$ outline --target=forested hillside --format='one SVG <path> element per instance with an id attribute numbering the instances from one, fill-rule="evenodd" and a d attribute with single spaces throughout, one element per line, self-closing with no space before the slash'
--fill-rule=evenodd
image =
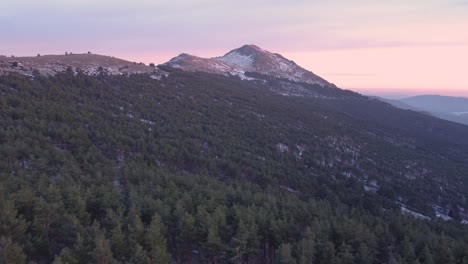
<path id="1" fill-rule="evenodd" d="M 349 91 L 259 76 L 257 81 L 244 81 L 237 77 L 172 71 L 167 78 L 155 80 L 144 74 L 125 76 L 89 76 L 67 72 L 53 77 L 29 77 L 12 75 L 0 77 L 0 263 L 321 263 L 468 263 L 468 227 L 459 222 L 467 219 L 468 165 L 468 127 L 403 110 Z M 283 96 L 286 89 L 300 92 L 303 96 Z M 401 207 L 425 219 L 401 214 Z M 452 220 L 444 221 L 435 215 L 442 215 Z"/>

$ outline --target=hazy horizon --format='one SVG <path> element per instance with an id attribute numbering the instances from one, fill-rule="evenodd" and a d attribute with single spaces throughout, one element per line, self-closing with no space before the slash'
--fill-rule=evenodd
<path id="1" fill-rule="evenodd" d="M 354 88 L 340 87 L 340 88 L 354 91 L 364 95 L 381 97 L 387 99 L 403 99 L 416 96 L 427 95 L 434 95 L 455 97 L 459 97 L 468 98 L 468 91 L 459 90 L 451 91 L 447 91 L 434 89 L 422 90 L 400 89 L 378 89 Z"/>
<path id="2" fill-rule="evenodd" d="M 0 4 L 0 27 L 3 37 L 0 47 L 0 54 L 20 56 L 40 54 L 62 54 L 66 52 L 88 52 L 109 55 L 133 61 L 160 64 L 183 52 L 203 57 L 219 56 L 245 44 L 255 44 L 264 49 L 281 54 L 342 88 L 354 90 L 361 93 L 404 97 L 419 94 L 438 94 L 456 96 L 468 96 L 468 81 L 465 76 L 468 65 L 468 34 L 462 34 L 468 27 L 468 2 L 460 0 L 439 1 L 435 0 L 410 2 L 399 0 L 387 3 L 364 0 L 352 1 L 333 0 L 326 3 L 297 0 L 286 3 L 265 0 L 226 2 L 205 0 L 194 3 L 186 0 L 172 1 L 155 1 L 140 0 L 129 3 L 122 1 L 74 1 L 60 2 L 49 0 L 38 2 L 21 0 L 10 3 Z"/>

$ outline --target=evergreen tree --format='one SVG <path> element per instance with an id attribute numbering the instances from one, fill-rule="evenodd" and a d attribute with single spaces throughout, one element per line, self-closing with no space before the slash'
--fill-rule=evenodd
<path id="1" fill-rule="evenodd" d="M 435 263 L 433 257 L 433 256 L 427 245 L 425 245 L 422 250 L 419 258 L 419 262 L 422 264 L 433 264 Z"/>
<path id="2" fill-rule="evenodd" d="M 84 239 L 83 239 L 81 234 L 79 233 L 78 233 L 76 238 L 75 243 L 73 246 L 74 250 L 73 251 L 74 254 L 73 254 L 78 262 L 79 263 L 84 263 L 89 262 L 88 256 L 89 252 L 89 250 L 92 250 L 89 245 L 87 246 L 85 246 Z"/>
<path id="3" fill-rule="evenodd" d="M 175 210 L 173 214 L 177 224 L 177 250 L 178 254 L 177 255 L 181 262 L 183 258 L 191 259 L 192 253 L 192 249 L 194 238 L 195 220 L 193 216 L 185 210 L 181 204 L 181 201 L 178 201 Z"/>
<path id="4" fill-rule="evenodd" d="M 132 212 L 133 215 L 132 222 L 129 227 L 129 246 L 132 248 L 136 247 L 136 244 L 143 244 L 144 237 L 145 231 L 144 225 L 140 217 L 136 212 Z"/>
<path id="5" fill-rule="evenodd" d="M 338 249 L 337 258 L 338 263 L 343 264 L 351 264 L 355 263 L 355 259 L 351 251 L 352 250 L 350 246 L 343 242 Z"/>
<path id="6" fill-rule="evenodd" d="M 247 240 L 249 236 L 247 228 L 242 219 L 240 219 L 237 228 L 235 235 L 232 237 L 231 242 L 231 248 L 233 251 L 233 255 L 232 260 L 237 262 L 243 259 L 245 252 L 246 254 L 247 246 Z"/>
<path id="7" fill-rule="evenodd" d="M 4 264 L 15 263 L 19 264 L 26 263 L 26 257 L 21 247 L 10 239 L 8 239 L 4 237 L 0 237 L 0 263 Z"/>
<path id="8" fill-rule="evenodd" d="M 315 236 L 310 227 L 307 227 L 304 233 L 304 236 L 300 243 L 300 256 L 299 263 L 302 264 L 310 264 L 314 263 L 314 256 L 315 252 L 314 247 L 315 247 L 314 240 Z"/>
<path id="9" fill-rule="evenodd" d="M 112 229 L 111 234 L 111 246 L 113 253 L 113 254 L 116 258 L 116 259 L 120 260 L 124 257 L 127 250 L 125 241 L 125 237 L 122 231 L 121 224 L 119 223 L 118 222 L 114 229 Z"/>
<path id="10" fill-rule="evenodd" d="M 461 264 L 468 264 L 468 256 L 464 256 L 462 260 Z"/>
<path id="11" fill-rule="evenodd" d="M 146 251 L 138 243 L 133 251 L 132 259 L 131 257 L 133 263 L 144 264 L 152 264 L 152 262 Z"/>
<path id="12" fill-rule="evenodd" d="M 357 252 L 357 256 L 358 263 L 365 264 L 370 264 L 374 262 L 373 259 L 373 258 L 368 246 L 364 243 L 360 243 Z"/>
<path id="13" fill-rule="evenodd" d="M 276 261 L 279 264 L 295 264 L 296 262 L 291 253 L 291 245 L 288 243 L 284 244 L 281 244 L 278 250 Z"/>
<path id="14" fill-rule="evenodd" d="M 111 264 L 116 263 L 116 261 L 113 257 L 111 248 L 110 247 L 109 242 L 106 240 L 103 232 L 99 232 L 96 237 L 94 241 L 95 246 L 93 251 L 92 254 L 93 263 L 100 264 Z"/>
<path id="15" fill-rule="evenodd" d="M 64 264 L 64 262 L 62 260 L 61 256 L 57 256 L 52 263 L 53 264 Z"/>
<path id="16" fill-rule="evenodd" d="M 406 235 L 400 245 L 400 254 L 403 259 L 406 263 L 412 263 L 416 260 L 416 256 L 414 247 L 412 243 Z"/>
<path id="17" fill-rule="evenodd" d="M 0 204 L 0 235 L 11 238 L 11 239 L 16 241 L 20 240 L 23 236 L 26 230 L 27 226 L 24 220 L 17 216 L 17 211 L 14 204 L 13 200 L 7 199 L 9 200 L 3 200 Z"/>
<path id="18" fill-rule="evenodd" d="M 214 258 L 218 258 L 221 252 L 222 246 L 222 242 L 216 225 L 213 224 L 209 226 L 208 231 L 208 235 L 206 243 L 206 247 L 209 254 L 210 255 Z"/>
<path id="19" fill-rule="evenodd" d="M 78 264 L 80 263 L 74 256 L 72 252 L 69 248 L 63 248 L 60 253 L 54 260 L 53 264 L 60 264 L 58 263 L 67 264 Z"/>
<path id="20" fill-rule="evenodd" d="M 318 258 L 319 263 L 332 264 L 337 264 L 336 251 L 335 246 L 332 242 L 328 241 L 321 245 L 320 246 L 318 252 L 320 257 Z"/>
<path id="21" fill-rule="evenodd" d="M 146 234 L 146 242 L 148 249 L 150 260 L 153 262 L 161 263 L 162 264 L 169 263 L 170 259 L 170 255 L 168 254 L 167 249 L 166 240 L 164 236 L 164 227 L 162 223 L 159 215 L 155 214 L 152 219 L 150 226 Z"/>
<path id="22" fill-rule="evenodd" d="M 437 254 L 435 258 L 436 263 L 454 263 L 455 261 L 452 251 L 449 245 L 448 239 L 445 237 L 444 237 L 439 240 L 441 240 L 438 247 L 436 251 L 438 253 Z"/>

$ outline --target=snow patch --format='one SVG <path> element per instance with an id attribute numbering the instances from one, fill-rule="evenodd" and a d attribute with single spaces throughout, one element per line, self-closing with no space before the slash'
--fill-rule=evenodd
<path id="1" fill-rule="evenodd" d="M 278 150 L 282 153 L 287 152 L 289 152 L 289 147 L 286 145 L 282 143 L 278 143 L 276 146 Z"/>
<path id="2" fill-rule="evenodd" d="M 430 218 L 422 214 L 412 210 L 402 205 L 400 207 L 403 214 L 411 215 L 412 216 L 416 218 L 425 219 L 430 219 Z"/>
<path id="3" fill-rule="evenodd" d="M 222 61 L 231 65 L 234 66 L 244 68 L 242 69 L 252 68 L 254 60 L 251 56 L 242 55 L 236 51 L 229 53 L 222 57 L 218 58 L 218 60 Z"/>
<path id="4" fill-rule="evenodd" d="M 306 149 L 305 147 L 300 145 L 296 145 L 296 147 L 298 151 L 298 154 L 301 158 L 303 154 Z"/>
<path id="5" fill-rule="evenodd" d="M 293 193 L 297 193 L 300 192 L 296 190 L 287 186 L 281 185 L 280 184 L 280 188 L 289 192 Z"/>
<path id="6" fill-rule="evenodd" d="M 448 215 L 449 210 L 444 208 L 440 206 L 434 205 L 433 208 L 434 208 L 436 217 L 440 218 L 445 221 L 453 220 L 453 218 Z"/>
<path id="7" fill-rule="evenodd" d="M 140 122 L 151 125 L 155 125 L 156 123 L 153 121 L 144 119 L 140 119 Z"/>
<path id="8" fill-rule="evenodd" d="M 379 188 L 378 182 L 375 180 L 368 180 L 364 185 L 364 190 L 367 192 L 377 192 L 377 191 Z"/>

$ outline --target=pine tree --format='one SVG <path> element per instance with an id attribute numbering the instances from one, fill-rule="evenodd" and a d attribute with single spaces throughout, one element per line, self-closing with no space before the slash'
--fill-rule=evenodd
<path id="1" fill-rule="evenodd" d="M 12 263 L 19 264 L 26 263 L 26 256 L 23 252 L 22 248 L 11 240 L 1 236 L 0 241 L 0 263 L 4 263 L 7 264 Z"/>
<path id="2" fill-rule="evenodd" d="M 388 262 L 390 264 L 402 264 L 403 262 L 403 261 L 400 255 L 398 253 L 394 258 L 393 256 L 391 257 L 390 258 Z"/>
<path id="3" fill-rule="evenodd" d="M 135 213 L 134 218 L 133 216 L 133 221 L 129 227 L 129 246 L 134 247 L 138 244 L 143 244 L 144 237 L 145 231 L 144 225 L 139 215 Z"/>
<path id="4" fill-rule="evenodd" d="M 83 238 L 81 234 L 79 233 L 78 233 L 75 241 L 74 248 L 73 252 L 75 256 L 79 263 L 84 263 L 89 262 L 88 257 L 88 256 L 90 245 L 85 246 L 85 243 Z"/>
<path id="5" fill-rule="evenodd" d="M 149 256 L 152 262 L 156 262 L 162 264 L 169 263 L 170 259 L 170 256 L 167 250 L 166 239 L 164 236 L 164 227 L 162 223 L 159 215 L 155 214 L 152 219 L 152 221 L 148 230 L 145 238 L 149 253 Z"/>
<path id="6" fill-rule="evenodd" d="M 321 250 L 320 254 L 321 258 L 320 259 L 320 263 L 333 264 L 337 263 L 336 252 L 335 246 L 332 242 L 328 241 L 321 246 Z"/>
<path id="7" fill-rule="evenodd" d="M 64 264 L 64 263 L 61 258 L 60 256 L 57 256 L 52 263 L 53 264 Z"/>
<path id="8" fill-rule="evenodd" d="M 420 258 L 419 259 L 420 263 L 425 264 L 433 264 L 435 263 L 433 257 L 433 256 L 427 245 L 425 245 L 420 254 Z"/>
<path id="9" fill-rule="evenodd" d="M 246 252 L 247 244 L 247 240 L 249 236 L 247 228 L 242 219 L 240 219 L 238 225 L 237 229 L 235 234 L 231 240 L 231 247 L 233 251 L 233 256 L 232 260 L 237 262 L 237 261 L 241 260 Z"/>
<path id="10" fill-rule="evenodd" d="M 451 249 L 449 245 L 448 239 L 445 237 L 440 240 L 439 245 L 436 252 L 436 263 L 451 263 L 455 262 L 455 260 Z"/>
<path id="11" fill-rule="evenodd" d="M 294 258 L 292 257 L 291 252 L 291 246 L 289 243 L 283 244 L 285 243 L 281 244 L 278 250 L 277 256 L 276 260 L 278 264 L 295 264 L 296 262 Z"/>
<path id="12" fill-rule="evenodd" d="M 400 245 L 400 254 L 405 262 L 408 263 L 412 263 L 416 260 L 416 256 L 414 247 L 412 243 L 409 239 L 406 235 Z"/>
<path id="13" fill-rule="evenodd" d="M 191 257 L 192 245 L 192 244 L 194 240 L 194 227 L 195 221 L 193 216 L 189 213 L 185 211 L 184 210 L 179 220 L 179 226 L 178 224 L 179 234 L 178 240 L 179 244 L 180 252 L 184 254 L 189 258 Z"/>
<path id="14" fill-rule="evenodd" d="M 152 264 L 152 262 L 146 251 L 143 248 L 143 247 L 138 244 L 134 247 L 136 248 L 132 251 L 134 252 L 132 258 L 132 263 L 145 264 Z"/>
<path id="15" fill-rule="evenodd" d="M 314 247 L 315 246 L 314 241 L 314 233 L 313 233 L 311 228 L 307 227 L 304 233 L 304 236 L 300 243 L 300 252 L 301 252 L 299 260 L 300 264 L 312 264 L 314 261 L 314 256 L 315 252 Z"/>
<path id="16" fill-rule="evenodd" d="M 195 239 L 198 240 L 202 241 L 206 239 L 208 234 L 208 228 L 210 224 L 210 216 L 206 210 L 205 206 L 200 204 L 197 208 L 197 212 L 194 219 L 195 220 L 194 231 Z"/>
<path id="17" fill-rule="evenodd" d="M 13 200 L 5 200 L 0 203 L 0 233 L 2 236 L 9 237 L 13 240 L 16 241 L 20 240 L 23 236 L 24 232 L 25 232 L 27 227 L 25 221 L 21 218 L 17 216 L 17 211 L 14 204 Z"/>
<path id="18" fill-rule="evenodd" d="M 111 246 L 115 257 L 119 260 L 120 260 L 124 257 L 127 250 L 126 249 L 125 237 L 122 231 L 121 224 L 117 222 L 117 226 L 111 231 Z"/>
<path id="19" fill-rule="evenodd" d="M 351 253 L 351 247 L 345 243 L 343 242 L 340 246 L 338 250 L 337 259 L 339 264 L 351 264 L 355 263 L 354 258 L 354 257 Z"/>
<path id="20" fill-rule="evenodd" d="M 69 248 L 65 247 L 67 248 L 63 248 L 60 253 L 55 259 L 53 263 L 53 264 L 57 264 L 61 263 L 66 264 L 78 264 L 80 263 L 73 255 Z"/>
<path id="21" fill-rule="evenodd" d="M 373 263 L 373 258 L 368 246 L 364 243 L 361 243 L 358 248 L 357 253 L 357 257 L 358 263 L 365 264 L 369 264 Z"/>
<path id="22" fill-rule="evenodd" d="M 95 245 L 95 247 L 92 253 L 92 255 L 93 263 L 100 264 L 111 264 L 116 263 L 115 259 L 113 257 L 111 249 L 109 244 L 107 240 L 106 240 L 103 232 L 99 232 L 96 237 L 94 241 Z"/>
<path id="23" fill-rule="evenodd" d="M 462 260 L 461 264 L 468 264 L 468 256 L 464 256 Z"/>
<path id="24" fill-rule="evenodd" d="M 222 246 L 222 242 L 216 225 L 213 224 L 209 226 L 208 231 L 208 235 L 206 243 L 206 248 L 207 246 L 208 250 L 212 256 L 216 256 L 220 253 Z"/>

